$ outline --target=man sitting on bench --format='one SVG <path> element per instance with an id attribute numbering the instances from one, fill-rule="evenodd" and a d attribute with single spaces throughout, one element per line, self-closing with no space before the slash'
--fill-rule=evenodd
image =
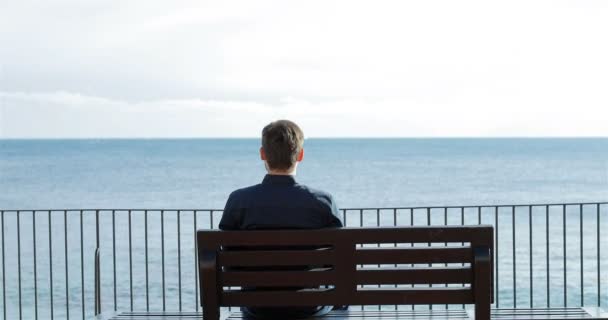
<path id="1" fill-rule="evenodd" d="M 332 197 L 329 193 L 313 189 L 297 183 L 294 178 L 297 166 L 303 159 L 304 153 L 303 144 L 304 138 L 302 130 L 293 122 L 286 120 L 279 120 L 269 124 L 262 130 L 262 146 L 259 152 L 268 173 L 264 178 L 261 184 L 239 189 L 231 193 L 227 201 L 219 227 L 223 230 L 296 229 L 314 229 L 332 227 L 343 227 L 338 215 L 338 209 Z M 331 310 L 331 306 L 321 306 L 317 307 L 259 308 L 241 308 L 246 315 L 259 318 L 278 317 L 289 317 L 296 318 L 324 314 Z"/>
<path id="2" fill-rule="evenodd" d="M 304 135 L 301 129 L 294 123 L 288 120 L 281 120 L 270 123 L 262 131 L 262 146 L 260 150 L 260 156 L 268 172 L 261 184 L 239 189 L 231 193 L 226 204 L 219 229 L 226 230 L 294 229 L 315 229 L 333 227 L 343 227 L 338 215 L 338 209 L 332 197 L 329 193 L 310 188 L 295 181 L 296 169 L 304 157 Z M 319 307 L 257 308 L 241 308 L 245 314 L 258 318 L 281 317 L 288 317 L 297 318 L 324 314 L 332 309 L 328 305 Z"/>

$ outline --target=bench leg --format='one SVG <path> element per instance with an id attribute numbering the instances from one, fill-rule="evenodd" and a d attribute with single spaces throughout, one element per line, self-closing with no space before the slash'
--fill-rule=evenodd
<path id="1" fill-rule="evenodd" d="M 199 248 L 199 272 L 200 274 L 199 279 L 201 291 L 201 304 L 203 311 L 203 316 L 204 320 L 219 320 L 220 316 L 220 310 L 218 300 L 218 294 L 217 269 L 216 265 L 217 259 L 217 255 L 215 250 L 210 250 L 206 248 Z"/>
<path id="2" fill-rule="evenodd" d="M 491 290 L 492 292 L 491 283 L 491 274 L 490 253 L 488 247 L 476 247 L 474 250 L 474 272 L 473 291 L 475 302 L 475 320 L 490 320 Z"/>
<path id="3" fill-rule="evenodd" d="M 219 320 L 220 316 L 220 312 L 219 308 L 204 308 L 203 311 L 203 319 L 206 320 Z"/>

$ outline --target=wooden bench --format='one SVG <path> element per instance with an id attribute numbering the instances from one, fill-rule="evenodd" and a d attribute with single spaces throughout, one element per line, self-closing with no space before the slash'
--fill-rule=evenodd
<path id="1" fill-rule="evenodd" d="M 475 319 L 490 320 L 490 306 L 492 302 L 492 274 L 493 228 L 489 226 L 444 226 L 440 227 L 418 227 L 352 228 L 309 230 L 239 231 L 198 231 L 197 237 L 201 294 L 204 318 L 208 320 L 217 320 L 220 316 L 220 307 L 254 306 L 259 307 L 341 305 L 466 304 L 474 304 Z M 295 271 L 273 270 L 243 271 L 244 267 L 306 266 L 316 267 L 310 270 Z M 244 291 L 244 287 L 279 287 L 273 291 Z M 280 287 L 317 287 L 317 289 L 289 290 Z M 342 312 L 342 316 L 348 316 L 350 312 Z M 273 250 L 262 249 L 271 246 Z M 379 311 L 373 311 L 376 318 Z"/>
<path id="2" fill-rule="evenodd" d="M 95 319 L 129 320 L 194 319 L 217 320 L 220 316 L 220 307 L 265 306 L 351 305 L 351 310 L 331 312 L 322 318 L 329 320 L 391 320 L 404 319 L 423 320 L 482 319 L 509 320 L 543 320 L 608 319 L 608 314 L 599 308 L 490 309 L 493 283 L 493 230 L 491 226 L 446 226 L 442 227 L 405 227 L 308 230 L 254 231 L 225 231 L 201 230 L 197 232 L 202 312 L 142 311 L 122 312 L 98 315 Z M 406 304 L 475 304 L 474 309 L 424 310 L 362 310 L 352 305 L 401 305 Z M 297 286 L 329 286 L 329 288 L 301 290 L 256 291 L 242 291 L 235 288 L 247 286 Z M 258 269 L 271 266 L 278 267 L 301 266 L 315 266 L 321 268 L 285 271 Z M 221 313 L 226 320 L 243 320 L 243 314 L 238 311 Z M 268 245 L 275 250 L 264 250 Z"/>

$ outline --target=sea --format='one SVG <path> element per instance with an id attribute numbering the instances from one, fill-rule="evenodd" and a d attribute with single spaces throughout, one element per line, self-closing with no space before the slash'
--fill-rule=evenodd
<path id="1" fill-rule="evenodd" d="M 216 227 L 227 197 L 233 190 L 261 182 L 266 172 L 259 155 L 260 139 L 65 139 L 31 140 L 0 140 L 0 208 L 2 215 L 3 266 L 0 316 L 10 319 L 83 319 L 92 317 L 94 312 L 94 258 L 98 235 L 100 239 L 102 311 L 123 310 L 197 310 L 193 233 L 196 228 Z M 430 224 L 459 224 L 463 215 L 467 222 L 495 224 L 498 216 L 499 271 L 498 301 L 505 307 L 535 305 L 595 305 L 608 303 L 608 232 L 599 230 L 608 230 L 608 206 L 593 205 L 575 206 L 500 207 L 497 214 L 492 208 L 457 208 L 469 206 L 580 203 L 608 202 L 608 138 L 311 138 L 306 140 L 304 160 L 298 165 L 296 179 L 300 183 L 330 192 L 341 209 L 356 209 L 347 213 L 347 226 L 426 223 L 426 210 L 408 208 L 453 206 L 446 214 L 440 208 L 431 210 Z M 195 226 L 193 209 L 215 210 L 198 212 Z M 550 275 L 546 273 L 546 261 L 550 261 Z M 96 209 L 104 209 L 97 219 Z"/>

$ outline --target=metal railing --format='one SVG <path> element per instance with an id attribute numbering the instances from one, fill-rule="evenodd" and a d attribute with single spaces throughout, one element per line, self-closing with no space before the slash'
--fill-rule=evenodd
<path id="1" fill-rule="evenodd" d="M 86 318 L 107 310 L 166 310 L 199 311 L 197 260 L 194 240 L 197 228 L 217 228 L 223 211 L 210 209 L 63 209 L 59 210 L 0 210 L 2 287 L 2 319 Z M 342 219 L 346 226 L 437 225 L 490 224 L 495 227 L 495 307 L 513 307 L 604 306 L 608 297 L 607 253 L 608 241 L 605 231 L 608 224 L 608 202 L 581 203 L 471 206 L 456 206 L 341 209 Z"/>

